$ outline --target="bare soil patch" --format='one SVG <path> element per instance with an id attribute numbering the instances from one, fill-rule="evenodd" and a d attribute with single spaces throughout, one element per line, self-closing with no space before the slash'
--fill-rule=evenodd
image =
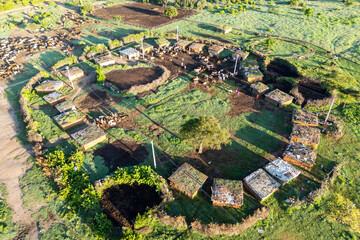
<path id="1" fill-rule="evenodd" d="M 118 140 L 111 144 L 107 144 L 103 147 L 95 151 L 94 154 L 95 155 L 103 156 L 105 164 L 108 168 L 110 172 L 115 171 L 118 167 L 122 167 L 131 166 L 137 165 L 145 160 L 148 156 L 148 152 L 144 145 L 141 145 L 133 142 L 127 141 L 122 141 Z"/>
<path id="2" fill-rule="evenodd" d="M 230 102 L 232 106 L 232 107 L 228 113 L 227 114 L 231 116 L 236 116 L 242 113 L 244 113 L 254 111 L 255 99 L 254 97 L 247 95 L 241 92 L 237 95 L 236 91 L 235 93 L 232 93 L 229 97 Z"/>
<path id="3" fill-rule="evenodd" d="M 151 4 L 138 3 L 134 3 L 128 3 L 109 7 L 105 8 L 99 9 L 93 12 L 93 16 L 99 18 L 113 20 L 113 16 L 121 15 L 122 22 L 132 25 L 153 29 L 158 27 L 163 26 L 182 19 L 192 15 L 197 12 L 183 9 L 177 9 L 179 14 L 171 19 L 163 15 L 165 7 L 155 5 Z"/>
<path id="4" fill-rule="evenodd" d="M 139 184 L 141 185 L 135 184 L 131 185 L 123 184 L 113 186 L 104 190 L 103 194 L 101 197 L 101 203 L 104 209 L 105 214 L 109 217 L 115 225 L 120 226 L 132 227 L 132 223 L 135 219 L 138 214 L 143 214 L 147 207 L 152 207 L 160 204 L 162 200 L 161 196 L 157 193 L 155 188 L 145 184 Z"/>
<path id="5" fill-rule="evenodd" d="M 110 72 L 106 74 L 106 79 L 117 87 L 122 90 L 126 90 L 135 85 L 143 85 L 151 82 L 157 79 L 161 76 L 163 72 L 161 68 L 156 67 L 154 68 L 136 68 L 125 70 L 115 70 Z"/>
<path id="6" fill-rule="evenodd" d="M 93 90 L 88 92 L 75 101 L 76 106 L 80 109 L 86 109 L 93 110 L 98 108 L 105 104 L 104 103 L 104 102 L 109 105 L 113 104 L 111 95 L 106 91 L 104 90 Z"/>
<path id="7" fill-rule="evenodd" d="M 155 62 L 155 63 L 163 66 L 171 71 L 171 77 L 175 77 L 179 74 L 180 70 L 184 68 L 184 66 L 186 67 L 186 71 L 189 72 L 193 70 L 199 66 L 199 61 L 195 60 L 195 55 L 190 55 L 183 52 L 178 52 L 178 53 L 175 57 L 166 56 L 162 59 L 157 58 Z M 182 62 L 183 64 L 183 66 L 182 67 Z"/>

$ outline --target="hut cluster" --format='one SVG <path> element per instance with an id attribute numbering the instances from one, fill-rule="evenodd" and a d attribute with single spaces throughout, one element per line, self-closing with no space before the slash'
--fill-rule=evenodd
<path id="1" fill-rule="evenodd" d="M 318 114 L 307 110 L 295 108 L 293 112 L 293 119 L 292 117 L 293 127 L 292 132 L 290 136 L 290 143 L 287 147 L 284 153 L 283 158 L 288 162 L 308 170 L 314 165 L 317 153 L 317 147 L 320 141 L 320 129 L 316 128 L 318 125 Z"/>
<path id="2" fill-rule="evenodd" d="M 94 121 L 93 125 L 84 124 L 85 115 L 76 108 L 72 100 L 67 100 L 65 96 L 60 92 L 65 85 L 63 81 L 58 81 L 51 79 L 44 79 L 35 89 L 39 94 L 44 94 L 43 99 L 49 104 L 54 107 L 60 113 L 52 118 L 58 124 L 61 129 L 65 130 L 82 125 L 79 130 L 76 131 L 70 135 L 84 150 L 87 150 L 100 142 L 106 140 L 106 133 L 100 128 L 108 128 L 114 126 L 126 116 L 124 115 L 113 114 L 110 116 L 102 116 Z M 76 67 L 72 70 L 79 73 L 78 69 Z M 70 76 L 77 76 L 75 74 Z M 82 74 L 78 74 L 79 77 Z"/>
<path id="3" fill-rule="evenodd" d="M 214 206 L 226 206 L 236 208 L 240 208 L 243 204 L 244 187 L 259 200 L 262 201 L 272 195 L 280 186 L 285 184 L 300 175 L 301 172 L 280 158 L 279 158 L 269 163 L 263 168 L 257 170 L 244 178 L 243 181 L 239 180 L 234 180 L 215 178 L 213 180 L 211 200 Z M 207 179 L 207 176 L 194 168 L 189 163 L 183 163 L 169 178 L 170 184 L 178 190 L 191 198 L 194 198 Z"/>
<path id="4" fill-rule="evenodd" d="M 69 54 L 73 48 L 69 45 L 64 42 L 67 41 L 78 38 L 81 33 L 81 31 L 75 28 L 72 28 L 65 31 L 59 32 L 56 36 L 38 37 L 31 38 L 27 37 L 9 38 L 0 40 L 0 58 L 5 63 L 0 66 L 0 74 L 1 78 L 8 78 L 19 73 L 20 65 L 17 65 L 15 61 L 20 55 L 29 54 L 50 49 L 59 48 L 66 54 Z"/>

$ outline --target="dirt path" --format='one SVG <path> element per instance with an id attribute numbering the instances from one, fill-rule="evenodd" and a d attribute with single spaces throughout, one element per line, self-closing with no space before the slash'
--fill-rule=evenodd
<path id="1" fill-rule="evenodd" d="M 17 131 L 14 113 L 15 111 L 11 109 L 9 102 L 0 95 L 0 120 L 1 124 L 0 139 L 1 144 L 0 147 L 0 183 L 6 183 L 8 194 L 8 199 L 7 199 L 9 206 L 14 212 L 13 217 L 13 221 L 17 223 L 26 225 L 30 227 L 35 225 L 33 219 L 31 218 L 29 210 L 24 207 L 21 196 L 21 190 L 19 186 L 19 178 L 22 177 L 26 170 L 29 166 L 27 160 L 30 155 L 31 149 L 25 148 L 22 144 L 17 141 Z"/>

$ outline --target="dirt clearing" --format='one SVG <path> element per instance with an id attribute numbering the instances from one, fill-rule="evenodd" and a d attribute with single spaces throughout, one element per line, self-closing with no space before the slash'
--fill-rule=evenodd
<path id="1" fill-rule="evenodd" d="M 100 9 L 93 12 L 93 16 L 99 18 L 113 20 L 113 16 L 121 16 L 121 21 L 128 24 L 152 29 L 160 27 L 182 19 L 192 15 L 197 12 L 183 9 L 177 9 L 179 15 L 171 19 L 163 15 L 163 11 L 167 8 L 156 5 L 140 3 L 127 3 L 123 4 Z"/>
<path id="2" fill-rule="evenodd" d="M 133 86 L 139 85 L 143 85 L 151 82 L 157 79 L 161 76 L 163 72 L 161 68 L 156 67 L 154 68 L 136 68 L 125 70 L 115 70 L 110 72 L 106 74 L 106 80 L 113 84 L 117 87 L 122 90 L 127 90 Z"/>
<path id="3" fill-rule="evenodd" d="M 109 106 L 113 104 L 113 100 L 109 93 L 104 90 L 96 90 L 98 89 L 87 92 L 86 94 L 85 94 L 81 96 L 76 100 L 75 101 L 76 106 L 81 110 L 87 109 L 92 110 L 99 108 L 102 106 L 107 105 Z"/>
<path id="4" fill-rule="evenodd" d="M 101 203 L 104 209 L 105 214 L 112 220 L 115 225 L 122 226 L 131 227 L 133 222 L 138 214 L 143 214 L 147 207 L 152 207 L 160 204 L 162 200 L 160 195 L 156 192 L 155 188 L 145 184 L 135 184 L 131 185 L 121 184 L 120 185 L 116 185 L 109 188 L 105 189 L 101 198 Z"/>
<path id="5" fill-rule="evenodd" d="M 126 141 L 120 140 L 122 141 L 118 140 L 111 144 L 107 144 L 103 147 L 95 151 L 93 155 L 98 155 L 104 158 L 105 165 L 107 166 L 110 172 L 115 171 L 118 167 L 122 167 L 131 166 L 137 165 L 142 162 L 146 159 L 148 155 L 148 151 L 146 149 L 144 145 L 137 144 L 133 142 Z"/>
<path id="6" fill-rule="evenodd" d="M 254 97 L 247 95 L 241 92 L 237 95 L 236 91 L 235 93 L 232 93 L 229 97 L 230 102 L 232 106 L 232 107 L 228 113 L 227 114 L 231 116 L 236 116 L 242 113 L 244 113 L 254 111 L 255 99 Z"/>

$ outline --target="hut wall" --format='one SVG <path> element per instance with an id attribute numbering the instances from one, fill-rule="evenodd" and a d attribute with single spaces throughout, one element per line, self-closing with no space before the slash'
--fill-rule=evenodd
<path id="1" fill-rule="evenodd" d="M 294 165 L 298 166 L 307 170 L 311 170 L 311 166 L 307 164 L 301 162 L 291 158 L 284 156 L 283 159 L 284 160 L 289 163 Z"/>
<path id="2" fill-rule="evenodd" d="M 312 142 L 299 138 L 293 136 L 292 135 L 290 140 L 295 142 L 304 143 L 306 145 L 310 146 L 315 149 L 317 149 L 318 144 Z"/>

